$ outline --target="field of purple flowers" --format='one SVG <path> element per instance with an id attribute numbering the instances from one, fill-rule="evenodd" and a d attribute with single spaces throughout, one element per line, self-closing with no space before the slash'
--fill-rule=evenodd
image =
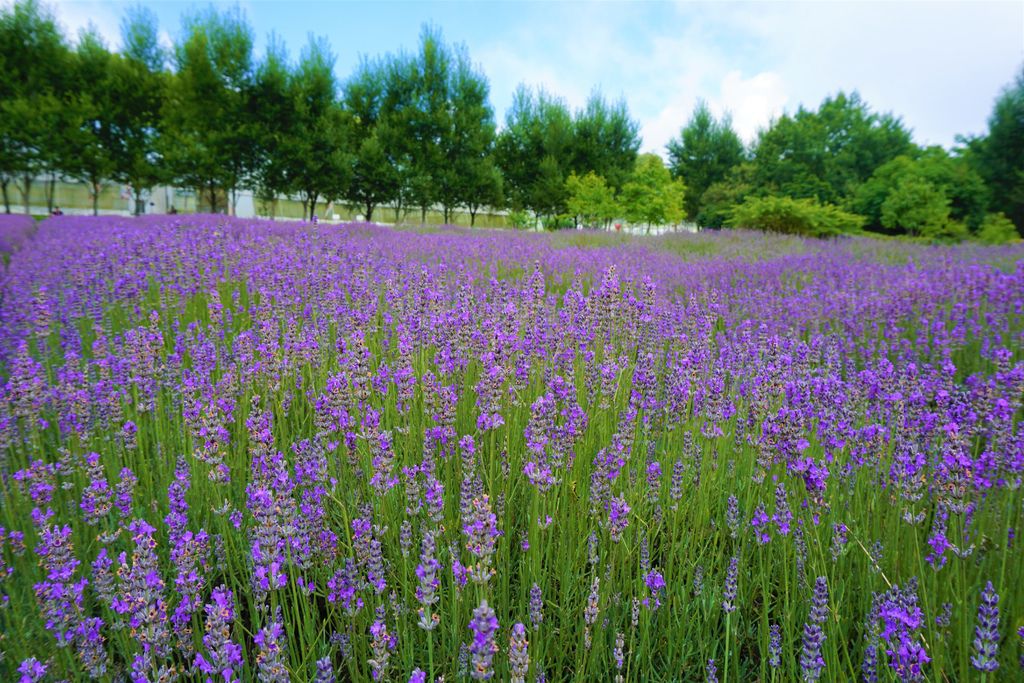
<path id="1" fill-rule="evenodd" d="M 587 233 L 552 235 L 272 223 L 207 216 L 170 216 L 135 219 L 55 217 L 35 227 L 16 217 L 0 219 L 5 256 L 0 290 L 0 680 L 209 681 L 764 681 L 1019 680 L 1024 662 L 1024 553 L 1016 537 L 1024 522 L 1024 248 L 939 247 L 856 239 L 822 242 L 741 232 L 634 239 Z"/>

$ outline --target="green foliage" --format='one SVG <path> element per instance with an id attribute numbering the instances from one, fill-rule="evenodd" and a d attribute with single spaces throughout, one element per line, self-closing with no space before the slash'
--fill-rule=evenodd
<path id="1" fill-rule="evenodd" d="M 315 216 L 317 201 L 321 198 L 332 200 L 340 198 L 347 192 L 352 170 L 352 156 L 349 150 L 349 133 L 348 116 L 337 104 L 337 84 L 334 74 L 334 57 L 325 41 L 311 39 L 290 81 L 290 92 L 294 102 L 292 112 L 294 123 L 291 140 L 292 162 L 289 178 L 294 188 L 300 192 L 309 217 Z"/>
<path id="2" fill-rule="evenodd" d="M 593 92 L 589 98 L 584 108 L 576 113 L 573 122 L 573 131 L 571 171 L 581 176 L 592 172 L 604 179 L 613 192 L 618 192 L 631 174 L 640 145 L 639 123 L 630 117 L 625 100 L 619 100 L 610 106 L 599 92 Z"/>
<path id="3" fill-rule="evenodd" d="M 874 228 L 883 227 L 882 206 L 901 181 L 907 178 L 921 180 L 942 192 L 950 201 L 950 218 L 965 223 L 970 229 L 977 229 L 985 215 L 985 210 L 989 200 L 987 190 L 981 177 L 964 157 L 953 157 L 940 147 L 931 147 L 912 156 L 902 155 L 880 166 L 867 181 L 859 187 L 850 202 L 850 208 L 866 217 L 868 226 Z"/>
<path id="4" fill-rule="evenodd" d="M 529 212 L 522 210 L 514 210 L 509 213 L 508 218 L 510 225 L 517 229 L 528 229 L 533 227 L 536 223 L 535 219 L 531 216 Z"/>
<path id="5" fill-rule="evenodd" d="M 721 228 L 727 225 L 733 210 L 755 191 L 752 182 L 753 164 L 746 162 L 733 168 L 724 180 L 713 183 L 705 190 L 700 199 L 700 209 L 696 217 L 697 224 L 702 227 Z"/>
<path id="6" fill-rule="evenodd" d="M 991 213 L 986 215 L 977 234 L 978 240 L 986 244 L 998 245 L 999 244 L 1005 244 L 1019 239 L 1019 234 L 1017 229 L 1012 222 L 1005 214 L 999 213 Z"/>
<path id="7" fill-rule="evenodd" d="M 569 194 L 567 205 L 569 214 L 578 218 L 584 226 L 593 227 L 603 226 L 606 222 L 615 217 L 618 209 L 613 192 L 602 177 L 591 171 L 581 177 L 572 172 L 566 181 L 566 189 Z"/>
<path id="8" fill-rule="evenodd" d="M 175 47 L 176 71 L 172 79 L 164 109 L 166 132 L 162 139 L 163 152 L 175 180 L 186 187 L 195 188 L 208 204 L 209 210 L 216 212 L 225 208 L 223 198 L 225 194 L 231 194 L 248 179 L 255 165 L 256 131 L 246 109 L 247 97 L 254 75 L 252 55 L 253 43 L 252 30 L 239 10 L 220 13 L 212 8 L 185 19 L 181 38 Z"/>
<path id="9" fill-rule="evenodd" d="M 520 85 L 507 114 L 505 127 L 496 141 L 495 158 L 505 178 L 507 196 L 514 208 L 526 208 L 547 219 L 568 213 L 566 181 L 570 174 L 584 175 L 591 171 L 602 177 L 613 191 L 621 187 L 632 172 L 639 144 L 638 124 L 630 118 L 624 102 L 608 105 L 599 94 L 593 94 L 584 108 L 573 117 L 564 101 L 540 90 L 536 94 Z"/>
<path id="10" fill-rule="evenodd" d="M 863 226 L 863 218 L 854 214 L 848 213 L 833 205 L 819 203 L 812 199 L 797 199 L 781 196 L 752 197 L 735 207 L 727 224 L 732 227 L 741 227 L 788 234 L 817 237 L 826 237 L 855 232 Z"/>
<path id="11" fill-rule="evenodd" d="M 355 156 L 352 181 L 348 195 L 352 199 L 362 205 L 365 210 L 364 219 L 372 222 L 375 207 L 395 196 L 400 180 L 397 172 L 391 163 L 375 131 L 361 143 Z"/>
<path id="12" fill-rule="evenodd" d="M 881 206 L 881 221 L 883 226 L 904 231 L 911 235 L 939 239 L 956 237 L 960 231 L 959 225 L 951 221 L 949 200 L 941 190 L 926 180 L 913 176 L 905 176 L 900 178 Z"/>
<path id="13" fill-rule="evenodd" d="M 499 205 L 501 201 L 502 185 L 491 155 L 496 135 L 496 125 L 493 110 L 489 103 L 489 87 L 486 76 L 474 68 L 464 47 L 460 45 L 451 55 L 451 67 L 447 83 L 448 96 L 439 115 L 442 126 L 440 150 L 443 159 L 432 169 L 437 177 L 437 193 L 444 212 L 444 222 L 448 222 L 453 208 L 460 206 L 469 206 L 472 222 L 481 204 Z"/>
<path id="14" fill-rule="evenodd" d="M 22 0 L 0 10 L 0 178 L 7 203 L 7 185 L 18 177 L 18 186 L 27 214 L 31 186 L 37 176 L 49 174 L 52 180 L 65 164 L 66 156 L 73 147 L 66 132 L 76 131 L 79 112 L 65 105 L 64 97 L 71 83 L 71 53 L 50 10 L 35 0 Z M 52 192 L 47 202 L 52 204 Z"/>
<path id="15" fill-rule="evenodd" d="M 625 218 L 631 222 L 650 225 L 672 224 L 680 222 L 684 216 L 684 207 L 685 187 L 681 180 L 673 180 L 668 170 L 659 156 L 652 154 L 645 154 L 638 157 L 633 175 L 623 187 L 620 197 L 620 201 Z"/>
<path id="16" fill-rule="evenodd" d="M 514 94 L 512 104 L 506 114 L 505 126 L 496 141 L 495 159 L 504 176 L 506 193 L 513 208 L 530 210 L 539 216 L 564 214 L 566 193 L 564 183 L 571 164 L 572 138 L 572 118 L 564 101 L 541 90 L 535 93 L 521 85 Z"/>
<path id="17" fill-rule="evenodd" d="M 732 128 L 730 116 L 726 115 L 720 120 L 715 119 L 705 101 L 699 101 L 691 118 L 681 131 L 679 137 L 668 142 L 669 166 L 673 177 L 683 179 L 687 187 L 685 203 L 686 215 L 691 220 L 697 219 L 704 207 L 703 198 L 706 191 L 714 184 L 724 181 L 732 169 L 744 161 L 744 145 Z"/>
<path id="18" fill-rule="evenodd" d="M 113 180 L 132 186 L 138 203 L 141 193 L 167 178 L 166 165 L 159 154 L 159 137 L 162 124 L 161 112 L 167 87 L 168 75 L 165 70 L 166 55 L 159 45 L 156 18 L 152 12 L 139 7 L 128 13 L 122 25 L 123 52 L 112 57 L 107 85 L 112 103 L 112 125 L 114 132 L 111 151 L 114 163 Z"/>
<path id="19" fill-rule="evenodd" d="M 1004 89 L 996 101 L 988 121 L 989 128 L 987 137 L 975 142 L 973 160 L 978 170 L 991 188 L 992 196 L 991 210 L 1005 213 L 1020 231 L 1024 231 L 1024 67 L 1021 67 L 1013 83 Z"/>
<path id="20" fill-rule="evenodd" d="M 763 193 L 784 195 L 795 198 L 813 198 L 822 203 L 840 204 L 882 164 L 913 149 L 910 135 L 900 120 L 888 114 L 881 115 L 872 113 L 856 92 L 850 96 L 840 93 L 833 98 L 827 98 L 816 112 L 800 108 L 795 115 L 783 115 L 760 135 L 754 150 L 753 182 Z"/>
<path id="21" fill-rule="evenodd" d="M 495 164 L 492 155 L 483 158 L 474 160 L 465 169 L 465 204 L 470 214 L 470 223 L 471 227 L 475 225 L 476 216 L 480 209 L 487 206 L 497 207 L 504 205 L 503 179 L 500 171 Z"/>

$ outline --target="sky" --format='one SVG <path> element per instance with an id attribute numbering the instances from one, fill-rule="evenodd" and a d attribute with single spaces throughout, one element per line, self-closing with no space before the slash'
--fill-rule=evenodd
<path id="1" fill-rule="evenodd" d="M 471 58 L 487 76 L 499 127 L 517 84 L 542 87 L 578 109 L 596 88 L 609 100 L 623 98 L 641 127 L 642 151 L 660 152 L 688 121 L 698 100 L 704 99 L 716 114 L 730 113 L 735 130 L 749 143 L 774 117 L 802 106 L 813 109 L 835 92 L 856 90 L 874 111 L 900 115 L 918 143 L 952 146 L 957 135 L 983 134 L 995 98 L 1024 66 L 1024 2 L 725 2 L 326 2 L 252 0 L 212 5 L 240 7 L 252 26 L 259 55 L 272 32 L 284 41 L 294 59 L 311 36 L 325 36 L 333 48 L 339 80 L 352 74 L 361 57 L 416 50 L 421 27 L 427 22 L 441 29 L 447 42 L 465 44 Z M 58 20 L 72 38 L 91 23 L 116 49 L 124 10 L 137 2 L 50 0 Z M 182 16 L 212 3 L 142 1 L 157 13 L 164 43 L 169 46 L 179 36 Z"/>

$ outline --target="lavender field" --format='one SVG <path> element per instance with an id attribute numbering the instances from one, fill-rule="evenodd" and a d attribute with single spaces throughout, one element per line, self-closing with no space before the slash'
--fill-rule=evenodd
<path id="1" fill-rule="evenodd" d="M 0 680 L 43 681 L 690 681 L 1019 680 L 1024 666 L 1024 553 L 1017 535 L 1024 521 L 1024 247 L 935 247 L 860 239 L 817 241 L 736 231 L 630 239 L 599 233 L 532 234 L 444 229 L 417 232 L 362 225 L 280 224 L 203 215 L 131 219 L 54 217 L 34 227 L 20 217 L 0 217 L 0 478 Z"/>

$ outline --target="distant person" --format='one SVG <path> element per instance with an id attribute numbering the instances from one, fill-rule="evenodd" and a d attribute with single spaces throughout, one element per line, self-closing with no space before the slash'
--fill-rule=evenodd
<path id="1" fill-rule="evenodd" d="M 60 207 L 58 206 L 57 206 L 52 210 L 51 215 L 56 216 L 60 216 L 64 215 L 64 214 Z"/>
<path id="2" fill-rule="evenodd" d="M 172 215 L 176 215 L 178 212 L 175 206 L 172 205 L 168 210 L 168 214 Z"/>

